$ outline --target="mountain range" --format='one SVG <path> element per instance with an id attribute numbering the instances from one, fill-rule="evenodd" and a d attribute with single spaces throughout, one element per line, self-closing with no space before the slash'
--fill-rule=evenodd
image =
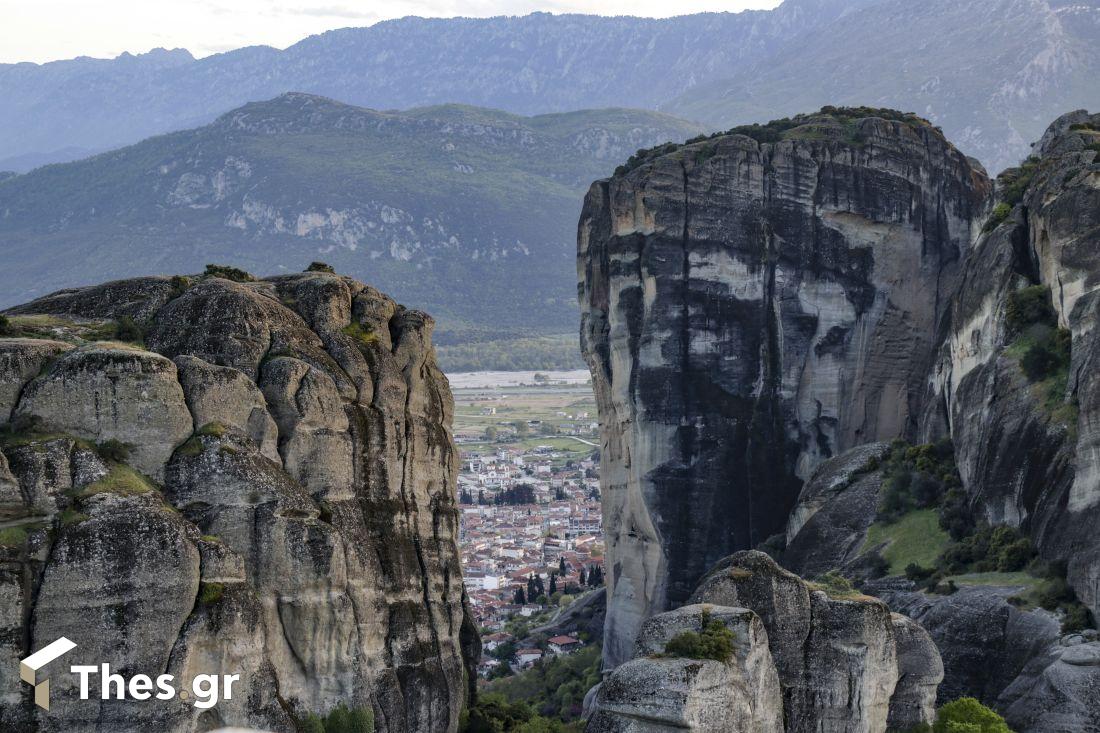
<path id="1" fill-rule="evenodd" d="M 833 104 L 887 105 L 916 112 L 942 127 L 965 151 L 996 171 L 1018 162 L 1049 119 L 1067 109 L 1097 105 L 1100 86 L 1093 82 L 1099 70 L 1100 0 L 787 0 L 775 10 L 701 14 L 665 19 L 537 14 L 520 17 L 430 19 L 408 18 L 314 35 L 285 50 L 254 46 L 195 60 L 186 50 L 161 50 L 109 60 L 82 58 L 39 65 L 27 63 L 0 65 L 0 169 L 27 170 L 34 165 L 136 142 L 149 136 L 204 124 L 241 105 L 298 90 L 380 110 L 460 102 L 528 115 L 615 106 L 657 109 L 720 129 Z"/>
<path id="2" fill-rule="evenodd" d="M 701 127 L 657 112 L 611 109 L 525 117 L 474 107 L 448 105 L 392 113 L 354 107 L 317 96 L 293 93 L 239 108 L 200 128 L 164 135 L 80 161 L 47 166 L 0 181 L 0 236 L 5 264 L 0 271 L 0 301 L 7 305 L 64 287 L 145 272 L 185 274 L 201 271 L 206 263 L 228 263 L 264 274 L 302 271 L 312 260 L 322 260 L 386 288 L 404 302 L 430 311 L 440 320 L 444 344 L 459 332 L 504 337 L 532 331 L 563 333 L 573 330 L 576 314 L 572 245 L 583 192 L 590 180 L 607 175 L 637 148 L 698 134 Z"/>

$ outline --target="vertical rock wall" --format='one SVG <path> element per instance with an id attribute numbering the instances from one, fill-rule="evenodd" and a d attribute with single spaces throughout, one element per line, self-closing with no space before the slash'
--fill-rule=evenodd
<path id="1" fill-rule="evenodd" d="M 795 119 L 761 140 L 735 133 L 663 151 L 590 188 L 577 234 L 582 347 L 591 368 L 601 417 L 603 489 L 609 588 L 605 664 L 624 662 L 644 618 L 685 602 L 705 568 L 733 551 L 752 547 L 782 529 L 803 481 L 818 463 L 853 445 L 912 434 L 922 413 L 937 327 L 977 222 L 985 210 L 990 187 L 987 177 L 922 120 L 890 113 L 887 118 L 843 112 Z"/>

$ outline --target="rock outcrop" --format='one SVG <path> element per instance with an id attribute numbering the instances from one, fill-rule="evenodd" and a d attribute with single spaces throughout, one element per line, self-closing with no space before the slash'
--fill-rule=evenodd
<path id="1" fill-rule="evenodd" d="M 466 602 L 457 548 L 456 451 L 450 433 L 452 398 L 431 346 L 432 320 L 351 279 L 321 271 L 260 281 L 237 282 L 219 278 L 144 278 L 54 294 L 7 312 L 20 336 L 0 343 L 0 519 L 0 728 L 16 731 L 192 731 L 232 725 L 290 732 L 309 713 L 325 713 L 338 704 L 373 710 L 378 731 L 455 731 L 481 647 Z M 55 673 L 50 714 L 37 710 L 18 678 L 18 659 L 63 635 L 78 643 L 66 662 L 110 665 L 126 674 L 171 674 L 181 681 L 212 671 L 242 675 L 234 698 L 208 710 L 170 702 L 79 701 L 74 694 L 75 676 Z M 144 344 L 91 340 L 135 324 L 144 332 Z"/>
<path id="2" fill-rule="evenodd" d="M 888 728 L 906 729 L 933 721 L 937 688 L 944 672 L 936 646 L 918 623 L 890 611 L 881 601 L 854 593 L 831 594 L 784 570 L 765 554 L 751 551 L 736 554 L 720 562 L 706 575 L 687 606 L 652 617 L 644 623 L 632 652 L 633 659 L 617 667 L 598 689 L 587 732 L 691 730 L 706 733 L 725 731 L 772 731 L 828 733 L 882 732 Z M 705 613 L 733 630 L 737 649 L 729 662 L 672 658 L 664 654 L 666 643 L 682 630 L 699 631 Z"/>
<path id="3" fill-rule="evenodd" d="M 754 546 L 783 529 L 800 488 L 817 464 L 855 445 L 913 434 L 922 413 L 937 329 L 976 227 L 987 209 L 991 185 L 985 174 L 924 121 L 896 113 L 836 110 L 657 150 L 591 187 L 580 220 L 578 248 L 583 349 L 591 369 L 601 417 L 603 490 L 610 597 L 604 658 L 609 667 L 624 661 L 644 618 L 685 602 L 706 568 L 728 553 Z"/>
<path id="4" fill-rule="evenodd" d="M 684 729 L 701 733 L 782 733 L 784 729 L 779 681 L 768 645 L 768 637 L 758 616 L 747 609 L 691 605 L 650 618 L 643 625 L 634 649 L 634 659 L 618 667 L 597 689 L 593 713 L 586 728 L 587 733 L 652 733 Z M 733 632 L 734 651 L 727 663 L 711 659 L 692 659 L 663 656 L 666 644 L 676 635 L 686 631 L 700 632 L 704 618 L 719 621 Z"/>

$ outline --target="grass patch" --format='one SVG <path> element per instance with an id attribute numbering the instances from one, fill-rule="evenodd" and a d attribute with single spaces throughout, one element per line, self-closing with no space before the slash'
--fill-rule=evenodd
<path id="1" fill-rule="evenodd" d="M 78 524 L 88 520 L 90 517 L 86 514 L 81 513 L 75 509 L 69 508 L 62 511 L 59 518 L 61 528 Z"/>
<path id="2" fill-rule="evenodd" d="M 227 433 L 228 429 L 224 424 L 215 421 L 206 424 L 202 426 L 196 431 L 196 435 L 206 437 L 222 437 Z"/>
<path id="3" fill-rule="evenodd" d="M 204 582 L 200 583 L 199 596 L 199 600 L 202 604 L 207 605 L 213 604 L 218 602 L 223 598 L 225 587 L 224 583 L 212 582 L 208 583 Z"/>
<path id="4" fill-rule="evenodd" d="M 949 580 L 953 580 L 958 586 L 1023 586 L 1030 588 L 1036 587 L 1041 580 L 1024 571 L 1006 572 L 976 572 L 950 576 Z"/>
<path id="5" fill-rule="evenodd" d="M 354 322 L 342 328 L 341 332 L 350 337 L 358 343 L 365 346 L 379 342 L 378 334 L 374 333 L 373 329 L 358 322 Z"/>
<path id="6" fill-rule="evenodd" d="M 22 548 L 26 541 L 28 536 L 27 531 L 22 527 L 9 527 L 0 530 L 0 546 L 15 549 Z"/>
<path id="7" fill-rule="evenodd" d="M 1007 203 L 1001 202 L 995 206 L 989 218 L 983 227 L 983 232 L 990 232 L 996 229 L 1001 224 L 1006 221 L 1011 214 L 1013 207 Z"/>
<path id="8" fill-rule="evenodd" d="M 832 599 L 858 601 L 875 599 L 862 593 L 853 585 L 851 581 L 836 570 L 831 570 L 808 583 L 812 590 L 825 592 Z"/>
<path id="9" fill-rule="evenodd" d="M 938 513 L 935 509 L 921 509 L 909 513 L 894 523 L 877 522 L 870 527 L 861 552 L 866 552 L 885 543 L 880 555 L 889 563 L 889 575 L 904 575 L 907 564 L 914 563 L 924 567 L 933 566 L 938 558 L 950 543 L 950 537 L 940 524 Z"/>
<path id="10" fill-rule="evenodd" d="M 133 496 L 145 494 L 155 490 L 153 484 L 142 474 L 130 467 L 123 464 L 115 464 L 110 467 L 108 474 L 97 481 L 90 484 L 76 495 L 82 498 L 104 493 L 110 493 L 120 496 Z"/>

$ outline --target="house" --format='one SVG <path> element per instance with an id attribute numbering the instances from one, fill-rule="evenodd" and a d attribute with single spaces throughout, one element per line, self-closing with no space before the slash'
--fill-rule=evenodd
<path id="1" fill-rule="evenodd" d="M 547 642 L 548 648 L 552 653 L 557 655 L 570 653 L 583 647 L 583 643 L 579 640 L 571 636 L 558 636 L 550 638 Z"/>
<path id="2" fill-rule="evenodd" d="M 516 656 L 517 664 L 521 667 L 529 667 L 542 658 L 543 654 L 541 650 L 533 648 L 517 649 Z"/>
<path id="3" fill-rule="evenodd" d="M 483 649 L 488 652 L 493 651 L 501 645 L 509 641 L 513 638 L 509 633 L 499 632 L 487 635 L 483 637 Z"/>

